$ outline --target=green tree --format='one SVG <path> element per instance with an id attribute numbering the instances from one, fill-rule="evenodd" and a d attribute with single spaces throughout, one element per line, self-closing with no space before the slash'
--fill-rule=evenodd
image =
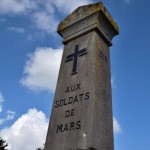
<path id="1" fill-rule="evenodd" d="M 8 145 L 5 140 L 3 140 L 0 136 L 0 150 L 8 150 L 6 148 Z"/>

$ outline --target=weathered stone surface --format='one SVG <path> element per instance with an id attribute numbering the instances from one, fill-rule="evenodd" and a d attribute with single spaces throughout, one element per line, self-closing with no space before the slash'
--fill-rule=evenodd
<path id="1" fill-rule="evenodd" d="M 100 12 L 100 10 L 109 21 L 118 33 L 119 31 L 119 30 L 118 26 L 107 10 L 104 6 L 102 2 L 98 2 L 98 3 L 87 5 L 79 7 L 65 19 L 59 24 L 58 28 L 58 32 L 61 31 L 71 25 L 74 24 L 74 23 L 79 21 L 97 12 Z"/>
<path id="2" fill-rule="evenodd" d="M 119 29 L 117 25 L 107 10 L 104 6 L 102 2 L 98 2 L 100 3 L 90 4 L 92 5 L 86 5 L 78 8 L 72 13 L 63 21 L 60 23 L 57 30 L 60 35 L 64 38 L 63 43 L 65 44 L 71 40 L 81 36 L 81 34 L 85 34 L 90 31 L 96 30 L 101 36 L 110 46 L 112 45 L 111 42 L 112 38 L 116 35 L 119 34 Z"/>
<path id="3" fill-rule="evenodd" d="M 80 7 L 71 14 L 73 17 L 69 16 L 64 22 L 67 23 L 61 23 L 58 28 L 58 32 L 63 36 L 65 45 L 57 84 L 48 132 L 45 146 L 45 150 L 114 150 L 113 141 L 112 109 L 110 73 L 110 56 L 109 47 L 111 44 L 111 40 L 118 32 L 118 28 L 116 24 L 111 22 L 111 17 L 102 4 L 103 3 L 98 3 L 87 6 Z M 89 8 L 89 13 L 88 11 L 84 12 Z"/>

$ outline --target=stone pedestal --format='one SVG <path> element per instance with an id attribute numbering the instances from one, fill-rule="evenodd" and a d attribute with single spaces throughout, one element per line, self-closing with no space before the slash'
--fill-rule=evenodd
<path id="1" fill-rule="evenodd" d="M 113 37 L 119 33 L 119 30 L 117 25 L 113 20 L 111 16 L 101 2 L 89 5 L 83 6 L 78 8 L 63 21 L 59 24 L 58 29 L 58 33 L 63 37 L 64 49 L 57 85 L 54 100 L 47 137 L 46 139 L 45 150 L 114 150 L 113 139 L 113 130 L 112 109 L 111 86 L 110 61 L 110 55 L 109 48 L 112 44 L 111 41 Z"/>

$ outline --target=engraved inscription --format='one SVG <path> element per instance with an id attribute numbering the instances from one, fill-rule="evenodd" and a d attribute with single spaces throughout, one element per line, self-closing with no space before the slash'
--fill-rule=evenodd
<path id="1" fill-rule="evenodd" d="M 86 54 L 87 54 L 86 49 L 86 48 L 83 49 L 79 51 L 79 45 L 75 45 L 75 49 L 74 53 L 71 54 L 67 56 L 66 61 L 67 62 L 74 60 L 73 61 L 73 66 L 71 75 L 77 74 L 77 70 L 76 72 L 77 69 L 77 67 L 78 55 L 80 57 Z"/>
<path id="2" fill-rule="evenodd" d="M 78 109 L 74 109 L 73 106 L 76 104 L 80 105 L 80 103 L 85 104 L 90 98 L 90 92 L 83 92 L 82 90 L 82 93 L 79 92 L 81 88 L 82 88 L 81 83 L 77 83 L 66 87 L 64 91 L 67 96 L 68 94 L 68 93 L 72 92 L 70 96 L 63 98 L 61 98 L 55 101 L 55 106 L 54 104 L 55 109 L 61 109 L 66 108 L 62 114 L 63 115 L 62 117 L 67 119 L 67 122 L 65 122 L 57 124 L 55 133 L 61 133 L 71 131 L 77 130 L 81 129 L 81 120 L 74 121 L 75 118 L 74 117 L 79 110 Z M 75 92 L 78 91 L 78 94 Z M 72 118 L 71 120 L 68 118 Z M 69 105 L 68 107 L 66 106 Z M 74 92 L 74 96 L 73 94 Z M 72 120 L 73 118 L 73 122 Z"/>
<path id="3" fill-rule="evenodd" d="M 65 113 L 65 117 L 70 117 L 76 115 L 74 113 L 75 109 L 70 109 L 72 110 L 67 110 Z"/>
<path id="4" fill-rule="evenodd" d="M 79 89 L 80 89 L 80 84 L 82 83 L 79 83 L 75 85 L 68 86 L 65 93 L 75 91 Z"/>
<path id="5" fill-rule="evenodd" d="M 61 98 L 61 99 L 56 101 L 55 104 L 55 108 L 61 107 L 67 105 L 74 104 L 79 102 L 88 100 L 89 98 L 89 94 L 91 93 L 87 92 L 85 93 L 83 93 L 72 96 L 65 98 Z"/>
<path id="6" fill-rule="evenodd" d="M 57 128 L 56 133 L 65 132 L 70 131 L 77 130 L 81 128 L 81 124 L 80 123 L 82 122 L 78 121 L 76 122 L 72 122 L 64 124 L 57 125 Z"/>
<path id="7" fill-rule="evenodd" d="M 108 60 L 107 61 L 107 57 L 100 49 L 100 57 L 106 64 Z"/>

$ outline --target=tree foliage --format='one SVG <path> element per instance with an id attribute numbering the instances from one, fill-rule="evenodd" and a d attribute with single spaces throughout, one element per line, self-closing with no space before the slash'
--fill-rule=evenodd
<path id="1" fill-rule="evenodd" d="M 6 148 L 8 145 L 5 140 L 3 140 L 0 136 L 0 150 L 8 150 Z"/>

